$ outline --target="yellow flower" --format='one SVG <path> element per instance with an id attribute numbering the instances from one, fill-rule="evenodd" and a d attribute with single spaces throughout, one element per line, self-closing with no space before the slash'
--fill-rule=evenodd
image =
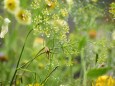
<path id="1" fill-rule="evenodd" d="M 4 0 L 4 8 L 6 9 L 11 13 L 17 13 L 15 12 L 19 9 L 20 1 L 19 0 Z"/>
<path id="2" fill-rule="evenodd" d="M 31 24 L 31 14 L 28 10 L 20 9 L 15 15 L 17 21 L 22 24 L 27 24 L 27 25 Z"/>
<path id="3" fill-rule="evenodd" d="M 51 24 L 59 26 L 62 26 L 60 27 L 65 26 L 69 24 L 65 21 L 65 20 L 57 19 L 58 20 L 51 21 Z"/>
<path id="4" fill-rule="evenodd" d="M 112 33 L 112 39 L 115 40 L 115 29 Z"/>
<path id="5" fill-rule="evenodd" d="M 97 34 L 96 30 L 94 29 L 93 29 L 89 31 L 89 36 L 91 39 L 95 39 Z"/>
<path id="6" fill-rule="evenodd" d="M 37 49 L 38 51 L 38 49 L 42 49 L 45 43 L 45 40 L 42 38 L 36 37 L 33 44 L 33 47 Z"/>
<path id="7" fill-rule="evenodd" d="M 96 81 L 95 85 L 91 85 L 94 86 L 115 86 L 115 80 L 110 76 L 104 75 L 99 77 L 98 77 Z"/>
<path id="8" fill-rule="evenodd" d="M 48 7 L 53 8 L 54 8 L 56 4 L 56 0 L 52 1 L 53 0 L 45 0 L 45 4 L 46 3 Z"/>
<path id="9" fill-rule="evenodd" d="M 68 16 L 68 11 L 65 9 L 61 9 L 60 12 L 61 10 L 61 14 L 63 17 Z"/>
<path id="10" fill-rule="evenodd" d="M 38 66 L 40 69 L 44 69 L 45 66 L 43 65 L 45 64 L 39 63 Z"/>

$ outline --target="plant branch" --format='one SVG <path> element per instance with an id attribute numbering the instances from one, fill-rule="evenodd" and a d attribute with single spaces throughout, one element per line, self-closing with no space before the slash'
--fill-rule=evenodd
<path id="1" fill-rule="evenodd" d="M 19 57 L 16 67 L 15 71 L 10 83 L 10 86 L 12 86 L 13 81 L 17 72 L 17 69 L 19 65 L 21 59 L 25 46 L 27 39 L 30 34 L 33 30 L 32 28 L 27 35 L 24 43 Z"/>
<path id="2" fill-rule="evenodd" d="M 41 85 L 46 82 L 46 81 L 50 76 L 59 66 L 56 66 L 47 76 L 41 83 Z"/>

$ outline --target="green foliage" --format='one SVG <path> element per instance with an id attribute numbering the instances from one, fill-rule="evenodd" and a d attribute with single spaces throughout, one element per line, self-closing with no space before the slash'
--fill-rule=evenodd
<path id="1" fill-rule="evenodd" d="M 80 50 L 85 46 L 86 42 L 86 37 L 82 37 L 84 38 L 80 38 L 82 39 L 80 40 L 78 49 Z"/>
<path id="2" fill-rule="evenodd" d="M 115 3 L 114 2 L 110 4 L 110 8 L 109 12 L 113 15 L 113 19 L 115 16 Z"/>
<path id="3" fill-rule="evenodd" d="M 3 21 L 3 19 L 1 15 L 0 17 L 0 27 L 2 25 Z"/>
<path id="4" fill-rule="evenodd" d="M 19 0 L 20 2 L 19 8 L 25 11 L 27 10 L 31 15 L 29 15 L 24 12 L 19 12 L 19 16 L 15 15 L 18 13 L 19 9 L 17 9 L 17 12 L 13 14 L 8 11 L 8 9 L 4 8 L 4 2 L 0 1 L 0 28 L 3 24 L 3 19 L 8 17 L 11 21 L 8 28 L 8 32 L 4 38 L 4 39 L 0 38 L 0 85 L 8 86 L 13 84 L 16 86 L 23 86 L 35 84 L 44 84 L 44 86 L 91 86 L 93 80 L 103 75 L 110 75 L 115 76 L 115 69 L 113 69 L 115 62 L 115 57 L 114 59 L 115 53 L 115 40 L 114 31 L 115 26 L 111 17 L 108 13 L 106 9 L 101 6 L 103 4 L 107 9 L 110 8 L 109 12 L 114 16 L 114 11 L 115 5 L 113 2 L 110 6 L 107 6 L 105 0 L 103 3 L 99 0 Z M 24 23 L 25 19 L 29 20 L 30 17 L 31 23 L 30 24 Z M 19 17 L 22 22 L 19 22 Z M 29 31 L 33 31 L 32 32 L 28 34 Z M 1 32 L 1 27 L 0 30 Z"/>
<path id="5" fill-rule="evenodd" d="M 74 16 L 74 22 L 76 22 L 76 26 L 77 30 L 81 30 L 81 29 L 85 30 L 90 29 L 97 27 L 97 21 L 96 23 L 97 18 L 103 16 L 102 13 L 103 13 L 103 9 L 100 8 L 100 9 L 97 8 L 95 4 L 90 3 L 83 1 L 84 2 L 80 1 L 75 1 L 75 3 L 73 4 L 77 4 L 79 5 L 74 5 L 74 6 L 72 10 L 72 14 L 70 14 Z"/>
<path id="6" fill-rule="evenodd" d="M 33 27 L 35 31 L 35 35 L 36 33 L 41 35 L 43 37 L 47 37 L 53 39 L 55 38 L 55 40 L 59 40 L 59 42 L 63 42 L 67 40 L 66 36 L 66 32 L 67 34 L 69 29 L 67 22 L 66 23 L 65 18 L 67 21 L 68 12 L 66 8 L 68 6 L 64 5 L 63 6 L 62 8 L 61 3 L 65 4 L 62 2 L 64 1 L 56 1 L 58 0 L 50 1 L 46 1 L 48 0 L 44 1 L 38 0 L 39 1 L 34 0 L 31 5 L 33 9 L 33 15 L 34 13 L 33 20 Z M 51 6 L 49 5 L 50 3 L 51 5 Z"/>
<path id="7" fill-rule="evenodd" d="M 103 68 L 98 68 L 92 69 L 88 71 L 87 70 L 87 74 L 88 78 L 92 79 L 96 78 L 105 74 L 113 68 L 110 67 L 107 67 Z"/>

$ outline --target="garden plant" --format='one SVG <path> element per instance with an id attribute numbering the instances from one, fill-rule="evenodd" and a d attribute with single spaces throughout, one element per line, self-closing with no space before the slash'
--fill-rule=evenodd
<path id="1" fill-rule="evenodd" d="M 0 0 L 0 86 L 115 86 L 115 0 Z"/>

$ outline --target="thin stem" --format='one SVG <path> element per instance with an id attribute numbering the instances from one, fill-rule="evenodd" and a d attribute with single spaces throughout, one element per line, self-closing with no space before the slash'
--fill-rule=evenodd
<path id="1" fill-rule="evenodd" d="M 45 53 L 44 51 L 43 53 L 41 53 L 33 58 L 34 59 L 29 60 L 28 62 L 21 66 L 22 67 L 17 68 L 17 70 L 27 65 L 28 63 L 28 67 L 32 62 L 34 60 L 39 56 Z"/>
<path id="2" fill-rule="evenodd" d="M 19 69 L 25 66 L 31 62 L 39 56 L 45 53 L 46 52 L 41 53 L 41 51 L 45 48 L 42 48 L 35 56 L 35 57 L 30 60 L 21 66 L 22 67 L 16 68 Z"/>
<path id="3" fill-rule="evenodd" d="M 54 54 L 52 52 L 51 56 L 49 53 L 48 57 L 49 56 L 48 58 L 50 59 L 50 66 L 49 71 L 52 67 L 52 62 Z M 54 39 L 55 41 L 55 35 L 54 33 L 53 42 L 52 49 L 54 52 L 55 43 Z"/>
<path id="4" fill-rule="evenodd" d="M 110 49 L 108 49 L 108 66 L 112 67 L 111 66 L 112 60 L 112 50 Z"/>
<path id="5" fill-rule="evenodd" d="M 83 72 L 83 86 L 86 86 L 86 80 L 87 82 L 86 77 L 87 79 L 86 72 L 86 64 L 84 56 L 84 48 L 82 48 L 81 53 L 81 60 Z"/>
<path id="6" fill-rule="evenodd" d="M 46 82 L 46 81 L 50 76 L 59 66 L 56 66 L 47 76 L 41 83 L 41 85 Z"/>
<path id="7" fill-rule="evenodd" d="M 17 72 L 17 69 L 19 65 L 21 59 L 25 46 L 27 39 L 30 34 L 33 30 L 32 28 L 27 35 L 24 43 L 19 57 L 16 67 L 14 74 L 10 83 L 10 86 L 12 86 L 13 81 Z"/>
<path id="8" fill-rule="evenodd" d="M 20 68 L 17 68 L 17 70 L 21 69 L 22 67 L 26 66 L 27 69 L 29 67 L 33 60 L 36 59 L 39 56 L 43 54 L 46 52 L 40 53 L 40 51 L 42 51 L 44 48 L 39 51 L 34 58 L 28 61 L 28 62 L 23 65 Z M 23 76 L 24 75 L 25 71 L 22 74 L 21 76 Z M 40 53 L 40 54 L 39 53 Z"/>

